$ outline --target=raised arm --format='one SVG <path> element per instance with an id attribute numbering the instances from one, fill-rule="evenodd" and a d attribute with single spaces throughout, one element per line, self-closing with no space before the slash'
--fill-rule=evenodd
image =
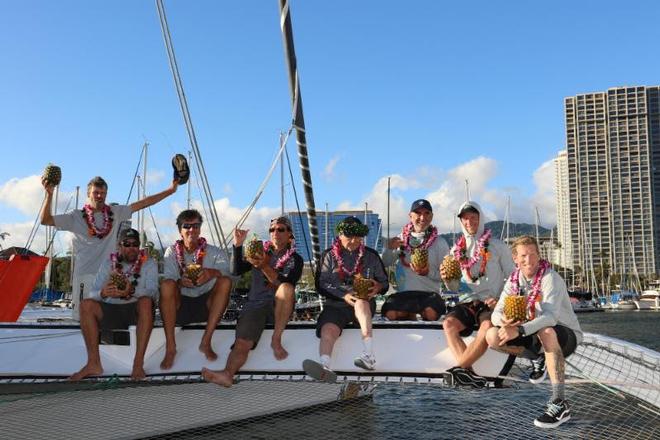
<path id="1" fill-rule="evenodd" d="M 46 198 L 41 210 L 40 215 L 40 221 L 42 225 L 49 226 L 55 226 L 54 220 L 51 211 L 52 199 L 53 195 L 54 187 L 53 185 L 48 185 L 45 180 L 42 180 L 42 184 L 44 187 L 46 195 Z"/>
<path id="2" fill-rule="evenodd" d="M 177 191 L 178 185 L 178 179 L 174 179 L 170 187 L 165 190 L 153 195 L 148 196 L 129 205 L 131 212 L 135 212 L 153 205 L 159 202 L 165 198 L 173 194 Z"/>

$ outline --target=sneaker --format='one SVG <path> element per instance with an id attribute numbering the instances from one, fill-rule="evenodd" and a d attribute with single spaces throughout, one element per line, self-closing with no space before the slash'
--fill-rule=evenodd
<path id="1" fill-rule="evenodd" d="M 307 375 L 319 381 L 329 383 L 335 383 L 337 378 L 337 374 L 331 370 L 326 366 L 320 363 L 310 359 L 305 359 L 302 364 L 303 369 Z"/>
<path id="2" fill-rule="evenodd" d="M 545 412 L 534 421 L 535 426 L 542 428 L 554 428 L 570 419 L 570 409 L 567 401 L 560 399 L 556 399 L 553 401 L 548 403 Z"/>
<path id="3" fill-rule="evenodd" d="M 545 354 L 541 354 L 537 359 L 531 361 L 532 363 L 532 371 L 529 376 L 529 382 L 536 384 L 540 383 L 544 381 L 547 375 L 547 370 L 545 360 Z"/>
<path id="4" fill-rule="evenodd" d="M 454 367 L 446 371 L 451 374 L 454 384 L 461 386 L 468 386 L 474 388 L 482 388 L 486 387 L 487 383 L 487 379 L 483 377 L 478 375 L 470 369 L 459 367 Z"/>
<path id="5" fill-rule="evenodd" d="M 366 370 L 370 370 L 370 371 L 375 369 L 375 362 L 376 364 L 375 356 L 363 352 L 359 357 L 354 359 L 354 365 L 358 367 Z"/>

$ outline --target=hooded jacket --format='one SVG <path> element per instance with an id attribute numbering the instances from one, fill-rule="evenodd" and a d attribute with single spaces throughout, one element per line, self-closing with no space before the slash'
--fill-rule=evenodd
<path id="1" fill-rule="evenodd" d="M 514 268 L 511 251 L 505 243 L 497 238 L 491 237 L 488 244 L 488 249 L 490 256 L 486 266 L 485 276 L 473 283 L 463 272 L 462 280 L 472 292 L 471 299 L 476 299 L 483 300 L 488 297 L 499 298 L 507 278 L 513 272 Z M 466 201 L 459 209 L 459 213 L 467 207 L 471 207 L 478 211 L 480 216 L 478 229 L 475 235 L 470 235 L 467 231 L 461 221 L 462 232 L 466 242 L 466 254 L 470 259 L 480 238 L 484 233 L 484 218 L 481 207 L 475 201 Z M 478 276 L 482 258 L 481 255 L 475 264 L 471 267 L 470 271 L 473 277 Z M 451 250 L 452 256 L 456 247 L 455 243 Z"/>

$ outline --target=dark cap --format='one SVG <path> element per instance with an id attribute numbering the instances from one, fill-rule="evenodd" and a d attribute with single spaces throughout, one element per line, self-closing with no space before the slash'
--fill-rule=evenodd
<path id="1" fill-rule="evenodd" d="M 289 218 L 285 216 L 282 216 L 271 219 L 270 224 L 282 224 L 286 226 L 290 230 L 288 231 L 292 231 L 292 224 Z"/>
<path id="2" fill-rule="evenodd" d="M 475 213 L 480 215 L 480 213 L 478 209 L 474 206 L 469 204 L 466 204 L 466 205 L 462 207 L 460 211 L 456 216 L 460 218 L 463 214 L 470 212 Z"/>
<path id="3" fill-rule="evenodd" d="M 133 239 L 137 240 L 138 244 L 140 241 L 140 235 L 138 231 L 134 229 L 130 228 L 127 228 L 122 230 L 119 235 L 119 241 L 121 242 L 125 240 L 126 239 Z"/>
<path id="4" fill-rule="evenodd" d="M 418 199 L 412 203 L 411 207 L 409 212 L 413 212 L 418 210 L 421 209 L 425 209 L 431 212 L 433 212 L 431 204 L 428 200 L 424 199 Z"/>

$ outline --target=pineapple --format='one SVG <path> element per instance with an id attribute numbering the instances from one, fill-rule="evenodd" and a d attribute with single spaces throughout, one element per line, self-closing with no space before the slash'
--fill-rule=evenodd
<path id="1" fill-rule="evenodd" d="M 421 269 L 427 267 L 428 263 L 428 250 L 420 248 L 414 248 L 411 254 L 411 262 L 416 268 Z"/>
<path id="2" fill-rule="evenodd" d="M 112 272 L 110 275 L 110 283 L 114 285 L 117 289 L 121 290 L 125 290 L 127 285 L 127 281 L 126 277 L 122 274 L 117 272 Z"/>
<path id="3" fill-rule="evenodd" d="M 201 265 L 193 263 L 186 265 L 185 274 L 187 278 L 188 278 L 195 284 L 203 269 Z"/>
<path id="4" fill-rule="evenodd" d="M 255 236 L 247 245 L 245 252 L 245 256 L 252 259 L 263 256 L 264 253 L 263 242 Z"/>
<path id="5" fill-rule="evenodd" d="M 51 163 L 49 163 L 45 168 L 42 175 L 42 180 L 46 182 L 47 185 L 52 186 L 57 186 L 61 181 L 61 168 Z"/>
<path id="6" fill-rule="evenodd" d="M 514 321 L 526 321 L 526 300 L 525 296 L 515 295 L 509 295 L 505 297 L 504 308 L 504 314 L 507 319 L 511 319 Z"/>
<path id="7" fill-rule="evenodd" d="M 445 274 L 446 280 L 447 289 L 451 291 L 457 291 L 459 287 L 460 280 L 462 275 L 460 265 L 458 261 L 454 259 L 454 257 L 450 255 L 446 255 L 443 260 L 440 267 L 440 271 Z"/>
<path id="8" fill-rule="evenodd" d="M 370 290 L 373 286 L 373 280 L 362 276 L 358 273 L 353 279 L 353 289 L 355 292 L 357 297 L 361 299 L 368 300 L 368 295 Z"/>

